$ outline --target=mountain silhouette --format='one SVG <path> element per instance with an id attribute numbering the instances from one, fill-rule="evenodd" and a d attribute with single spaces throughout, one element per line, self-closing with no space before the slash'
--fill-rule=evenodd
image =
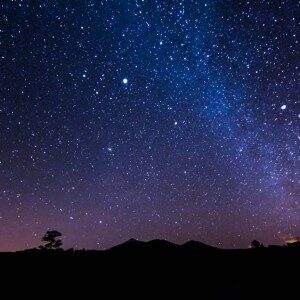
<path id="1" fill-rule="evenodd" d="M 214 247 L 204 243 L 198 241 L 192 240 L 189 241 L 185 243 L 181 246 L 187 249 L 204 250 L 215 250 L 219 248 Z"/>
<path id="2" fill-rule="evenodd" d="M 161 239 L 157 239 L 151 240 L 147 242 L 141 241 L 132 238 L 127 241 L 111 248 L 106 251 L 111 252 L 131 252 L 138 253 L 136 252 L 153 254 L 162 253 L 178 253 L 188 251 L 212 251 L 218 249 L 209 245 L 196 241 L 189 241 L 181 245 L 173 243 L 169 241 Z"/>
<path id="3" fill-rule="evenodd" d="M 169 295 L 172 291 L 176 297 L 179 290 L 184 293 L 183 299 L 193 299 L 191 293 L 196 293 L 199 299 L 229 300 L 262 299 L 299 299 L 294 297 L 286 297 L 288 292 L 298 285 L 298 277 L 293 275 L 300 269 L 300 249 L 297 245 L 240 249 L 221 249 L 193 240 L 179 245 L 166 240 L 156 239 L 145 242 L 131 238 L 123 243 L 106 250 L 99 251 L 95 250 L 32 249 L 11 253 L 0 253 L 0 259 L 2 274 L 9 279 L 17 275 L 24 282 L 28 281 L 27 285 L 34 283 L 48 286 L 50 282 L 65 282 L 70 281 L 69 291 L 80 286 L 84 286 L 101 295 L 106 292 L 110 294 L 116 291 L 123 293 L 124 289 L 128 288 L 132 291 L 141 286 L 148 292 L 153 292 L 153 298 L 161 295 L 158 289 L 162 287 Z M 108 288 L 113 283 L 116 289 Z M 29 269 L 34 274 L 29 276 Z M 15 279 L 14 284 L 20 283 Z M 12 273 L 11 277 L 6 275 Z"/>
<path id="4" fill-rule="evenodd" d="M 145 247 L 146 242 L 137 240 L 138 239 L 130 238 L 129 240 L 125 241 L 125 242 L 112 247 L 107 250 L 109 252 L 121 251 L 125 251 L 136 250 L 141 249 Z"/>

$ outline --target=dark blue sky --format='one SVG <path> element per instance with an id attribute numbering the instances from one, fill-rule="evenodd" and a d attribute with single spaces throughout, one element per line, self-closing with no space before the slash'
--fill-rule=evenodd
<path id="1" fill-rule="evenodd" d="M 39 245 L 42 234 L 49 228 L 61 230 L 66 247 L 105 248 L 133 237 L 140 239 L 164 238 L 177 242 L 195 239 L 221 247 L 245 247 L 254 238 L 266 243 L 283 243 L 285 239 L 300 233 L 299 136 L 300 132 L 299 75 L 299 4 L 297 0 L 275 1 L 227 1 L 223 0 L 191 1 L 132 1 L 21 1 L 0 1 L 0 69 L 0 250 L 16 250 Z"/>

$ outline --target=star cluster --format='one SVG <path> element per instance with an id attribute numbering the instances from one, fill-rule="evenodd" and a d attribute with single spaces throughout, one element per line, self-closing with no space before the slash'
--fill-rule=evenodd
<path id="1" fill-rule="evenodd" d="M 15 250 L 39 245 L 41 236 L 48 228 L 61 230 L 66 247 L 103 249 L 132 237 L 141 239 L 164 238 L 178 243 L 193 239 L 222 247 L 245 247 L 254 237 L 265 243 L 282 243 L 281 236 L 300 234 L 299 149 L 300 139 L 299 66 L 299 2 L 295 0 L 255 0 L 251 1 L 203 0 L 107 0 L 49 1 L 9 0 L 1 2 L 0 33 L 0 141 L 0 250 Z"/>

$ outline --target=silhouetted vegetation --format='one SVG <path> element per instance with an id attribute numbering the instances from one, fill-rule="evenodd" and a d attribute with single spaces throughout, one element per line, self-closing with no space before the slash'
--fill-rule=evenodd
<path id="1" fill-rule="evenodd" d="M 251 248 L 262 248 L 265 246 L 263 244 L 256 240 L 253 240 L 251 243 Z"/>
<path id="2" fill-rule="evenodd" d="M 55 230 L 51 230 L 53 231 L 47 231 L 45 235 L 42 237 L 42 241 L 47 243 L 45 245 L 38 247 L 41 249 L 48 249 L 46 250 L 58 249 L 62 247 L 62 243 L 61 239 L 57 239 L 63 235 L 59 232 Z"/>

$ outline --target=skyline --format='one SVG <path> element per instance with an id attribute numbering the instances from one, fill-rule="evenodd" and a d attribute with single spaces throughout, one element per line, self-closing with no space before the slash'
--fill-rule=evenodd
<path id="1" fill-rule="evenodd" d="M 205 1 L 82 0 L 76 1 L 17 1 L 2 2 L 0 25 L 0 61 L 1 71 L 0 94 L 0 251 L 16 250 L 38 246 L 47 229 L 60 230 L 66 248 L 104 249 L 132 238 L 147 240 L 158 238 L 180 243 L 193 239 L 218 247 L 228 248 L 247 247 L 254 238 L 265 244 L 283 244 L 286 240 L 300 235 L 300 180 L 299 173 L 300 117 L 299 88 L 299 2 L 291 0 L 277 2 L 264 0 L 246 1 L 209 0 Z"/>

